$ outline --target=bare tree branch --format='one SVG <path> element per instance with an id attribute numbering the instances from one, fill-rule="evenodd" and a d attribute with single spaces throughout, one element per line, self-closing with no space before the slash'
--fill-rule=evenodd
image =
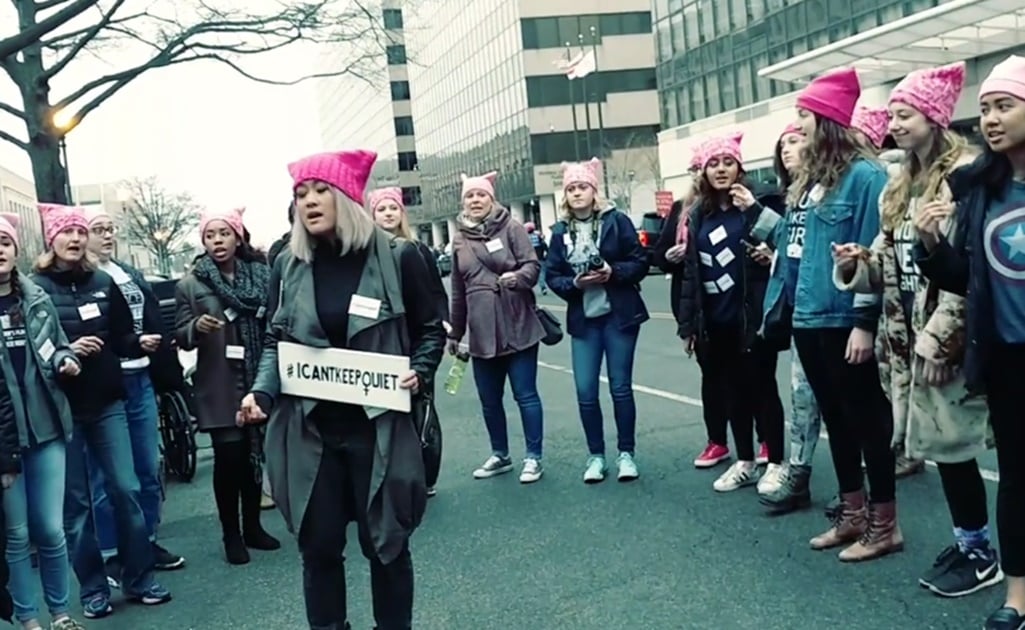
<path id="1" fill-rule="evenodd" d="M 84 33 L 63 57 L 44 72 L 41 78 L 43 81 L 47 81 L 64 69 L 85 46 L 96 37 L 99 32 L 110 23 L 118 9 L 124 4 L 125 0 L 115 0 L 109 8 L 103 12 L 101 19 Z"/>
<path id="2" fill-rule="evenodd" d="M 25 142 L 6 132 L 0 129 L 0 139 L 8 142 L 14 145 L 23 150 L 27 150 L 29 145 Z"/>
<path id="3" fill-rule="evenodd" d="M 4 112 L 25 121 L 26 117 L 25 112 L 7 103 L 0 101 L 0 111 Z"/>
<path id="4" fill-rule="evenodd" d="M 0 40 L 0 59 L 6 58 L 33 44 L 52 31 L 83 13 L 96 4 L 97 0 L 75 0 L 63 9 L 43 19 L 30 24 L 21 24 L 21 30 L 13 35 Z M 16 8 L 21 3 L 27 3 L 31 4 L 34 0 L 13 0 Z M 31 10 L 36 13 L 41 10 L 37 5 Z M 56 6 L 60 3 L 52 3 L 51 6 Z"/>
<path id="5" fill-rule="evenodd" d="M 69 0 L 40 0 L 35 2 L 35 4 L 37 11 L 45 11 L 63 4 Z"/>

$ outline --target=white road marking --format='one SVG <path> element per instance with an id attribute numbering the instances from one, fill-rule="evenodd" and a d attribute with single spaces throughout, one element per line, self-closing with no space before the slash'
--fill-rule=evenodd
<path id="1" fill-rule="evenodd" d="M 671 401 L 686 404 L 698 408 L 703 408 L 702 400 L 642 385 L 634 384 L 631 388 L 636 392 L 645 394 Z M 563 366 L 540 361 L 538 365 L 544 368 L 572 375 L 572 370 Z M 986 481 L 999 482 L 999 473 L 990 469 L 980 468 L 981 475 Z M 820 439 L 829 440 L 826 430 L 820 433 Z M 599 376 L 601 382 L 608 383 L 607 377 Z M 936 467 L 935 462 L 927 461 L 927 466 Z"/>

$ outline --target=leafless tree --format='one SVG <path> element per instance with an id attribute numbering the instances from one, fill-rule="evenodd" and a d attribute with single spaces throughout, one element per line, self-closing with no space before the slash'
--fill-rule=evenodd
<path id="1" fill-rule="evenodd" d="M 67 203 L 67 174 L 60 158 L 60 143 L 86 116 L 147 71 L 198 61 L 217 62 L 252 80 L 288 86 L 310 78 L 348 74 L 369 79 L 385 62 L 385 49 L 395 39 L 384 27 L 380 0 L 281 0 L 266 11 L 245 10 L 246 3 L 232 0 L 186 0 L 176 3 L 140 3 L 144 6 L 131 9 L 127 0 L 12 0 L 18 16 L 18 33 L 0 39 L 0 67 L 18 88 L 22 105 L 0 102 L 0 113 L 20 121 L 26 132 L 20 136 L 0 129 L 0 138 L 24 150 L 30 159 L 39 201 Z M 258 76 L 246 69 L 246 59 L 299 43 L 327 44 L 342 52 L 337 66 L 321 73 L 279 77 Z M 103 49 L 104 61 L 118 60 L 115 69 L 62 94 L 52 94 L 51 83 L 81 56 Z"/>
<path id="2" fill-rule="evenodd" d="M 194 249 L 188 239 L 197 228 L 201 209 L 189 194 L 169 191 L 163 187 L 155 177 L 127 180 L 121 184 L 123 196 L 122 212 L 119 223 L 128 244 L 141 247 L 150 253 L 156 261 L 160 274 L 170 275 L 172 263 Z"/>
<path id="3" fill-rule="evenodd" d="M 609 156 L 604 165 L 609 198 L 620 208 L 630 209 L 634 188 L 639 183 L 655 182 L 660 189 L 662 183 L 656 137 L 652 134 L 631 134 L 620 148 L 606 150 Z"/>

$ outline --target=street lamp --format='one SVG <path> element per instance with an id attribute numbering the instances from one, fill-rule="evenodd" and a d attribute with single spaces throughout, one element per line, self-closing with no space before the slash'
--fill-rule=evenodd
<path id="1" fill-rule="evenodd" d="M 73 204 L 72 194 L 66 145 L 65 139 L 68 132 L 73 128 L 75 121 L 75 116 L 66 109 L 58 109 L 53 112 L 51 119 L 54 129 L 59 132 L 58 139 L 61 158 L 65 172 L 65 191 L 66 203 Z"/>

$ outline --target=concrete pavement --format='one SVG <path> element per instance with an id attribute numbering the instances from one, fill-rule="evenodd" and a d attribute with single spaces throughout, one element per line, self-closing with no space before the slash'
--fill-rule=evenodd
<path id="1" fill-rule="evenodd" d="M 626 627 L 652 629 L 756 628 L 771 629 L 842 627 L 869 630 L 885 628 L 960 629 L 980 627 L 986 615 L 1002 601 L 1002 586 L 961 600 L 942 600 L 917 587 L 917 577 L 951 539 L 949 520 L 936 474 L 931 472 L 902 482 L 898 489 L 906 552 L 861 566 L 840 565 L 833 552 L 810 552 L 806 540 L 827 526 L 820 509 L 836 487 L 826 442 L 818 452 L 814 485 L 816 509 L 780 518 L 764 517 L 752 487 L 731 494 L 715 494 L 710 485 L 719 471 L 696 471 L 690 462 L 704 443 L 697 366 L 683 355 L 667 305 L 667 282 L 659 275 L 645 281 L 643 294 L 656 317 L 643 328 L 636 367 L 639 482 L 585 486 L 580 480 L 586 453 L 576 409 L 567 342 L 542 350 L 539 380 L 546 413 L 546 476 L 537 484 L 521 487 L 514 474 L 486 481 L 472 480 L 470 472 L 487 454 L 487 441 L 470 376 L 457 396 L 440 400 L 446 450 L 439 491 L 412 543 L 417 574 L 416 627 L 429 630 L 560 629 Z M 254 554 L 251 565 L 230 568 L 224 561 L 211 489 L 209 458 L 205 459 L 194 483 L 169 487 L 162 543 L 189 559 L 186 570 L 160 575 L 176 600 L 157 609 L 124 604 L 115 598 L 115 615 L 87 626 L 112 630 L 273 629 L 304 627 L 299 558 L 278 514 L 267 512 L 264 523 L 285 542 L 283 551 Z M 349 546 L 351 622 L 356 629 L 371 628 L 368 571 L 356 544 Z M 522 457 L 522 434 L 510 395 L 510 436 L 514 457 Z M 616 442 L 610 404 L 604 399 L 608 444 Z M 992 503 L 996 484 L 988 483 Z M 781 359 L 781 377 L 789 369 Z M 789 380 L 780 378 L 784 394 Z M 544 302 L 559 305 L 550 295 Z"/>

